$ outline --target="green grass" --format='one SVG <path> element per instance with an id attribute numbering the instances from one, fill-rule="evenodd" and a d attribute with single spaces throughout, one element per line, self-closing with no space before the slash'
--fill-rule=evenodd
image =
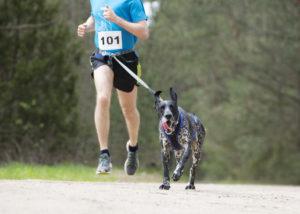
<path id="1" fill-rule="evenodd" d="M 31 164 L 17 163 L 12 163 L 0 165 L 0 180 L 8 179 L 17 180 L 31 179 L 48 180 L 71 181 L 101 182 L 161 182 L 162 178 L 161 170 L 160 168 L 154 169 L 147 169 L 140 167 L 136 175 L 132 176 L 127 176 L 124 171 L 120 168 L 114 167 L 111 174 L 96 176 L 95 173 L 96 166 L 92 167 L 78 164 L 68 164 L 46 165 Z M 217 180 L 202 180 L 201 183 L 212 182 L 224 184 L 244 184 L 248 182 L 232 180 L 215 181 Z M 186 171 L 183 176 L 179 182 L 184 182 L 184 183 L 188 181 L 188 174 Z M 260 184 L 262 183 L 252 181 L 249 183 Z"/>
<path id="2" fill-rule="evenodd" d="M 117 168 L 113 168 L 112 174 L 96 176 L 95 173 L 95 167 L 86 166 L 82 165 L 69 164 L 47 165 L 27 164 L 19 163 L 10 163 L 8 164 L 0 165 L 0 179 L 34 179 L 51 180 L 74 181 L 106 182 L 124 182 L 128 181 L 133 182 L 161 182 L 161 174 L 157 171 L 144 171 L 140 169 L 135 176 L 128 176 L 124 173 L 123 169 Z"/>

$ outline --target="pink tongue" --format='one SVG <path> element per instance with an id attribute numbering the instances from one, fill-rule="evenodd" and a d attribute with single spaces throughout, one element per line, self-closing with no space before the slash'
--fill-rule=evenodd
<path id="1" fill-rule="evenodd" d="M 163 129 L 166 131 L 171 131 L 171 129 L 168 125 L 167 122 L 164 122 L 162 125 Z"/>

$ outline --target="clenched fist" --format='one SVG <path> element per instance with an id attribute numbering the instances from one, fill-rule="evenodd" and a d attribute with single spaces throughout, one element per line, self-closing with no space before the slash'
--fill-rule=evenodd
<path id="1" fill-rule="evenodd" d="M 84 24 L 79 25 L 77 31 L 78 36 L 80 37 L 84 37 L 87 32 L 87 26 L 84 22 Z"/>
<path id="2" fill-rule="evenodd" d="M 108 20 L 115 23 L 117 22 L 119 18 L 112 9 L 111 7 L 107 6 L 102 8 L 103 12 L 103 17 Z"/>

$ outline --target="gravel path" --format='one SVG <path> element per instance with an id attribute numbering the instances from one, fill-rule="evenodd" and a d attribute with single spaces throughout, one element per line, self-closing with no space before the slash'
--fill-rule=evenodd
<path id="1" fill-rule="evenodd" d="M 175 214 L 190 213 L 201 214 L 210 213 L 215 214 L 220 213 L 224 214 L 228 213 L 233 214 L 250 213 L 261 214 L 281 214 L 300 213 L 300 187 L 290 186 L 237 185 L 196 184 L 197 190 L 184 190 L 185 184 L 176 184 L 172 183 L 171 189 L 167 191 L 158 190 L 159 183 L 102 183 L 46 181 L 32 180 L 12 181 L 3 179 L 0 183 L 0 214 L 58 214 L 62 213 L 81 214 L 92 214 L 96 213 L 105 214 L 112 214 L 116 213 L 121 214 L 154 214 L 158 213 L 162 214 L 169 213 Z"/>

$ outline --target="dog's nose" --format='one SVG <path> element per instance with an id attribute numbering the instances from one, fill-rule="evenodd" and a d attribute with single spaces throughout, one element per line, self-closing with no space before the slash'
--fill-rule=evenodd
<path id="1" fill-rule="evenodd" d="M 172 116 L 171 114 L 166 114 L 165 117 L 166 119 L 170 120 Z"/>

